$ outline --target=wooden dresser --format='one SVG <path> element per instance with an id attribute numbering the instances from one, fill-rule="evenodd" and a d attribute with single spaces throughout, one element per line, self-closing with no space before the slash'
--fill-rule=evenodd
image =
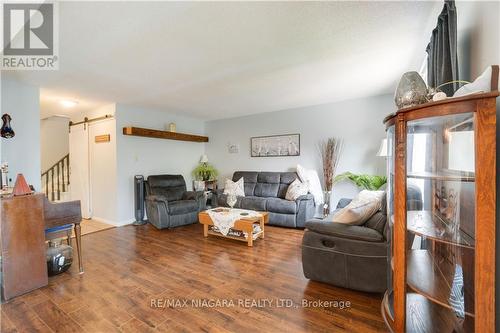
<path id="1" fill-rule="evenodd" d="M 45 239 L 44 232 L 45 228 L 43 216 L 44 205 L 43 204 L 43 194 L 33 194 L 24 196 L 1 198 L 1 241 L 2 273 L 2 299 L 8 300 L 14 297 L 44 286 L 48 284 L 48 279 L 45 252 Z"/>

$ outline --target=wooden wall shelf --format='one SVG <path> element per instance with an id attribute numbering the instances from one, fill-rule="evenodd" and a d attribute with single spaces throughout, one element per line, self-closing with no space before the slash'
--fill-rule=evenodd
<path id="1" fill-rule="evenodd" d="M 175 140 L 181 141 L 200 142 L 207 142 L 209 141 L 208 137 L 204 136 L 195 135 L 173 132 L 150 129 L 135 127 L 123 127 L 123 135 L 135 136 L 155 138 Z"/>

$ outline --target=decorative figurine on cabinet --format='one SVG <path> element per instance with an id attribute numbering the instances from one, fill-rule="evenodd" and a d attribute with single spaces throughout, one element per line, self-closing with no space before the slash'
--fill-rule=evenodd
<path id="1" fill-rule="evenodd" d="M 8 114 L 4 114 L 2 117 L 3 124 L 1 128 L 1 137 L 6 138 L 11 138 L 15 136 L 15 133 L 10 124 L 10 122 L 12 119 L 10 115 Z"/>

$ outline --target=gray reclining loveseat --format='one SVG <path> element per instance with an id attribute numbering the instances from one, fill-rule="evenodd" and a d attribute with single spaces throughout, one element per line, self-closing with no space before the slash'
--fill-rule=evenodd
<path id="1" fill-rule="evenodd" d="M 313 196 L 310 194 L 304 195 L 293 201 L 286 200 L 285 197 L 288 187 L 298 176 L 295 172 L 264 172 L 238 171 L 233 174 L 232 180 L 236 181 L 243 177 L 245 197 L 238 197 L 235 208 L 249 209 L 253 210 L 269 212 L 269 224 L 286 227 L 301 228 L 305 227 L 305 222 L 313 217 L 315 210 Z M 218 190 L 214 195 L 212 201 L 215 205 L 227 207 L 227 196 L 223 194 L 223 190 Z"/>
<path id="2" fill-rule="evenodd" d="M 387 211 L 386 196 L 384 196 L 381 209 L 362 225 L 358 226 L 332 222 L 333 216 L 337 210 L 346 206 L 350 203 L 351 199 L 340 199 L 336 211 L 323 220 L 314 219 L 306 222 L 306 230 L 303 237 L 302 246 L 302 259 L 303 271 L 306 278 L 346 288 L 368 292 L 382 292 L 387 289 L 388 281 L 388 270 L 387 259 L 391 237 L 387 222 Z M 416 187 L 409 185 L 407 191 L 407 204 L 409 210 L 422 210 L 421 191 Z M 414 235 L 408 233 L 408 245 L 411 246 Z"/>

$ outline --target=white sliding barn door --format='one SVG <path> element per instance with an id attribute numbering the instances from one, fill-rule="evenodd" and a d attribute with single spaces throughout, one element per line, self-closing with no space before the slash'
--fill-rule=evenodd
<path id="1" fill-rule="evenodd" d="M 71 126 L 69 137 L 70 171 L 70 191 L 72 200 L 81 200 L 82 217 L 88 219 L 92 217 L 92 211 L 90 194 L 90 175 L 89 152 L 89 129 L 88 124 L 81 124 L 79 125 Z"/>

